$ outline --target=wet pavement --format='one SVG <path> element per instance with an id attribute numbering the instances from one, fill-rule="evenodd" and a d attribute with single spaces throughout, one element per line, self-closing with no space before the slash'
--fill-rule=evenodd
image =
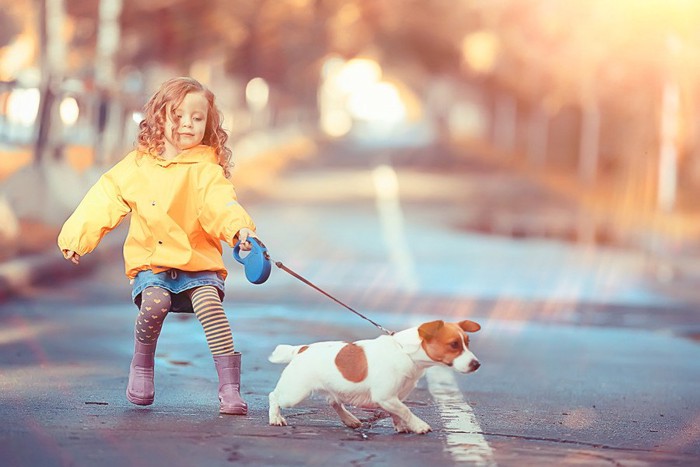
<path id="1" fill-rule="evenodd" d="M 484 328 L 471 337 L 471 347 L 484 365 L 475 375 L 453 375 L 461 400 L 455 403 L 460 412 L 451 412 L 434 389 L 436 375 L 429 375 L 408 398 L 408 406 L 434 428 L 429 435 L 396 435 L 385 412 L 353 409 L 364 425 L 356 431 L 344 427 L 323 400 L 313 399 L 285 412 L 290 427 L 267 426 L 267 396 L 283 368 L 265 360 L 276 344 L 373 338 L 379 330 L 275 267 L 267 283 L 257 286 L 246 283 L 239 265 L 225 252 L 230 271 L 225 306 L 233 326 L 236 348 L 243 353 L 243 391 L 251 410 L 245 418 L 218 415 L 215 371 L 200 326 L 190 315 L 169 315 L 158 345 L 155 404 L 147 408 L 134 407 L 124 397 L 135 313 L 117 250 L 106 253 L 85 273 L 54 284 L 37 285 L 0 304 L 0 377 L 1 418 L 12 421 L 0 432 L 0 450 L 9 465 L 424 465 L 428 464 L 509 465 L 688 465 L 700 461 L 700 348 L 691 335 L 700 325 L 693 295 L 676 296 L 654 273 L 656 259 L 630 245 L 595 245 L 543 235 L 507 235 L 496 221 L 519 199 L 518 217 L 557 217 L 546 213 L 563 212 L 574 218 L 585 213 L 534 185 L 482 163 L 436 153 L 440 148 L 393 151 L 326 146 L 312 159 L 298 163 L 273 183 L 239 193 L 272 256 L 390 330 L 399 330 L 431 319 L 474 319 Z M 489 214 L 489 234 L 469 222 Z M 454 419 L 466 412 L 474 416 L 473 425 L 455 425 Z M 467 445 L 465 435 L 479 434 L 485 444 Z M 481 455 L 461 462 L 476 450 Z"/>

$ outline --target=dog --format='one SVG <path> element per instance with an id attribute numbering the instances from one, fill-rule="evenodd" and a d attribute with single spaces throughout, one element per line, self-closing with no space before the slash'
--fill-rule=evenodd
<path id="1" fill-rule="evenodd" d="M 473 333 L 481 328 L 479 324 L 468 320 L 452 323 L 436 320 L 390 335 L 349 343 L 337 341 L 295 346 L 283 344 L 277 346 L 268 359 L 273 363 L 287 363 L 274 390 L 269 395 L 269 425 L 283 426 L 287 424 L 280 409 L 294 407 L 313 393 L 326 393 L 331 405 L 345 425 L 351 428 L 361 427 L 361 422 L 345 408 L 345 404 L 366 408 L 381 408 L 390 413 L 396 432 L 425 434 L 432 428 L 417 416 L 402 402 L 413 389 L 428 367 L 439 365 L 446 365 L 461 373 L 475 372 L 481 365 L 469 348 L 469 336 L 465 333 Z"/>

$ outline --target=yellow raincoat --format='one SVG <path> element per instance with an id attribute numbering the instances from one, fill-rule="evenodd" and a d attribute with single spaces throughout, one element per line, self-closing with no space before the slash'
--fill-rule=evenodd
<path id="1" fill-rule="evenodd" d="M 255 223 L 237 201 L 233 184 L 225 177 L 212 147 L 201 145 L 184 151 L 170 161 L 133 151 L 102 176 L 90 190 L 63 226 L 58 238 L 58 245 L 64 254 L 70 249 L 82 256 L 94 250 L 106 233 L 112 230 L 131 212 L 131 221 L 124 247 L 125 272 L 128 278 L 133 279 L 140 270 L 150 270 L 156 273 L 173 268 L 185 271 L 216 271 L 226 277 L 227 273 L 223 263 L 221 240 L 233 246 L 240 228 L 255 230 Z"/>

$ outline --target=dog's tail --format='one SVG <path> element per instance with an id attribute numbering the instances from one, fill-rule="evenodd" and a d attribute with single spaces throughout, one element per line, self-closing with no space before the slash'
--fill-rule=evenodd
<path id="1" fill-rule="evenodd" d="M 307 345 L 295 346 L 282 344 L 277 346 L 270 356 L 268 358 L 269 361 L 273 363 L 289 363 L 295 356 L 304 351 L 309 347 Z"/>

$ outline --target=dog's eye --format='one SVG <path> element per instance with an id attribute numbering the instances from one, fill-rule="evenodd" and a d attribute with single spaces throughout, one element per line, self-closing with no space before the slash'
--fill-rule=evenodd
<path id="1" fill-rule="evenodd" d="M 450 344 L 450 346 L 451 348 L 456 350 L 459 349 L 459 342 L 455 341 L 452 341 Z"/>

